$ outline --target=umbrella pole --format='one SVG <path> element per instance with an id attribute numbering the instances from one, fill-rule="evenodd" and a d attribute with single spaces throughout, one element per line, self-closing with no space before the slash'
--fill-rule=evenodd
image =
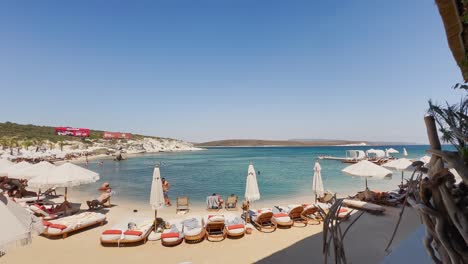
<path id="1" fill-rule="evenodd" d="M 401 182 L 401 186 L 403 186 L 404 175 L 404 171 L 402 170 Z"/>
<path id="2" fill-rule="evenodd" d="M 67 200 L 67 187 L 65 187 L 65 192 L 64 197 L 65 203 Z"/>
<path id="3" fill-rule="evenodd" d="M 155 211 L 154 218 L 155 216 L 154 225 L 154 230 L 156 233 L 157 229 L 157 208 Z"/>
<path id="4" fill-rule="evenodd" d="M 365 177 L 365 190 L 367 191 L 368 190 L 368 186 L 367 177 Z"/>

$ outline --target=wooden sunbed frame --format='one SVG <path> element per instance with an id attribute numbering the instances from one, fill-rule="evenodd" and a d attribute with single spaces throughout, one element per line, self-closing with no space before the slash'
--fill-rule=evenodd
<path id="1" fill-rule="evenodd" d="M 161 242 L 163 246 L 165 246 L 169 247 L 176 246 L 182 243 L 184 239 L 184 237 L 180 238 L 177 240 L 173 242 L 165 242 L 161 237 Z"/>
<path id="2" fill-rule="evenodd" d="M 316 206 L 303 206 L 304 210 L 302 211 L 301 216 L 306 222 L 307 220 L 307 224 L 312 225 L 317 225 L 321 223 L 322 220 L 323 222 L 323 217 L 320 215 L 319 210 Z"/>
<path id="3" fill-rule="evenodd" d="M 275 231 L 277 227 L 277 224 L 272 221 L 273 216 L 273 212 L 267 212 L 260 214 L 255 220 L 255 221 L 252 220 L 251 222 L 255 227 L 258 231 L 266 233 L 271 233 Z"/>
<path id="4" fill-rule="evenodd" d="M 227 196 L 226 198 L 225 205 L 225 209 L 231 211 L 229 210 L 235 211 L 233 210 L 237 210 L 237 208 L 238 196 L 236 195 L 234 196 Z M 229 202 L 230 203 L 234 203 L 234 207 L 228 207 Z"/>
<path id="5" fill-rule="evenodd" d="M 218 221 L 208 222 L 205 227 L 206 233 L 206 238 L 208 241 L 215 242 L 219 242 L 225 239 L 227 234 L 226 235 L 226 230 L 224 220 L 222 221 Z"/>
<path id="6" fill-rule="evenodd" d="M 176 198 L 176 214 L 179 211 L 186 210 L 188 213 L 190 209 L 189 206 L 189 197 L 187 196 L 180 196 Z"/>
<path id="7" fill-rule="evenodd" d="M 293 222 L 292 226 L 297 227 L 303 227 L 307 226 L 308 222 L 308 220 L 303 217 L 302 214 L 304 210 L 305 209 L 301 206 L 299 206 L 294 208 L 289 212 L 289 216 Z M 296 225 L 296 224 L 300 224 L 301 225 Z"/>
<path id="8" fill-rule="evenodd" d="M 103 219 L 98 221 L 91 222 L 90 224 L 82 226 L 80 228 L 72 230 L 68 232 L 61 234 L 50 234 L 46 231 L 49 229 L 45 229 L 45 231 L 41 234 L 47 237 L 53 237 L 62 236 L 63 239 L 67 238 L 68 234 L 73 233 L 80 230 L 94 226 L 100 225 L 101 226 L 106 222 L 106 218 Z"/>

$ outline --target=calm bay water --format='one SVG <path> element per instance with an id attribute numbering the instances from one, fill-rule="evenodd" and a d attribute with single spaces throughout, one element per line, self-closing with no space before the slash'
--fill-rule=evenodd
<path id="1" fill-rule="evenodd" d="M 97 183 L 78 187 L 74 190 L 96 196 L 98 186 L 103 182 L 110 182 L 118 198 L 141 202 L 148 202 L 153 170 L 153 165 L 158 162 L 162 164 L 160 168 L 162 177 L 166 178 L 171 184 L 170 197 L 174 200 L 176 196 L 188 195 L 193 203 L 204 203 L 206 197 L 214 192 L 226 196 L 232 193 L 237 195 L 242 199 L 244 195 L 247 170 L 250 161 L 252 161 L 256 170 L 260 172 L 257 176 L 262 200 L 288 198 L 296 196 L 305 196 L 311 194 L 314 161 L 321 155 L 345 156 L 345 151 L 351 149 L 368 150 L 372 147 L 251 147 L 228 148 L 211 148 L 201 151 L 181 153 L 164 153 L 138 156 L 119 162 L 104 160 L 104 165 L 98 165 L 96 160 L 89 164 L 89 168 L 101 174 L 101 180 Z M 325 189 L 342 194 L 351 194 L 364 189 L 364 179 L 345 175 L 341 170 L 348 165 L 339 161 L 321 160 L 322 174 Z M 377 190 L 388 190 L 395 189 L 401 179 L 401 173 L 395 172 L 391 180 L 369 180 L 369 188 Z M 408 159 L 418 159 L 425 155 L 426 146 L 405 146 L 409 154 Z M 386 146 L 386 148 L 392 147 L 402 152 L 403 146 Z M 411 175 L 408 171 L 405 175 L 409 177 Z M 377 149 L 385 148 L 372 146 Z M 402 153 L 394 156 L 401 157 Z"/>

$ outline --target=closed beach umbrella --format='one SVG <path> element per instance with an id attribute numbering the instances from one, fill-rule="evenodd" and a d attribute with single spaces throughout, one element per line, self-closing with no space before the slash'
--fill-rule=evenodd
<path id="1" fill-rule="evenodd" d="M 29 181 L 28 184 L 30 187 L 43 188 L 45 189 L 55 187 L 65 187 L 65 202 L 67 199 L 67 188 L 96 182 L 99 178 L 99 174 L 90 170 L 86 169 L 74 164 L 70 163 L 65 163 L 52 169 L 50 173 L 38 176 Z"/>
<path id="2" fill-rule="evenodd" d="M 404 171 L 414 169 L 414 168 L 411 161 L 405 158 L 399 158 L 401 159 L 393 160 L 382 165 L 384 167 L 385 167 L 399 171 L 401 171 L 402 175 L 402 182 L 403 184 Z"/>
<path id="3" fill-rule="evenodd" d="M 42 233 L 44 228 L 41 220 L 11 200 L 7 199 L 0 191 L 0 214 L 1 218 L 0 233 L 0 253 L 6 253 L 9 249 L 30 244 L 33 236 Z"/>
<path id="4" fill-rule="evenodd" d="M 392 173 L 391 171 L 375 164 L 366 160 L 364 160 L 355 164 L 348 166 L 341 171 L 352 176 L 356 176 L 365 177 L 366 181 L 366 190 L 368 189 L 367 182 L 367 178 L 383 179 L 384 178 L 393 174 Z"/>
<path id="5" fill-rule="evenodd" d="M 406 156 L 404 157 L 408 156 L 408 154 L 406 148 L 403 148 L 403 156 Z"/>
<path id="6" fill-rule="evenodd" d="M 251 163 L 248 168 L 248 173 L 246 181 L 246 185 L 245 198 L 247 201 L 252 202 L 260 199 L 260 194 L 257 181 L 256 174 L 253 164 Z"/>
<path id="7" fill-rule="evenodd" d="M 7 176 L 9 168 L 13 166 L 13 163 L 6 159 L 0 159 L 0 176 Z"/>
<path id="8" fill-rule="evenodd" d="M 315 162 L 314 169 L 313 184 L 312 188 L 314 193 L 315 193 L 315 198 L 316 202 L 318 197 L 322 197 L 324 194 L 324 188 L 321 175 L 321 167 L 319 163 L 320 162 Z"/>
<path id="9" fill-rule="evenodd" d="M 41 162 L 30 166 L 24 169 L 14 171 L 8 175 L 9 178 L 24 179 L 30 180 L 36 177 L 43 175 L 50 174 L 51 172 L 56 166 L 48 162 L 44 161 Z"/>
<path id="10" fill-rule="evenodd" d="M 161 208 L 164 204 L 164 197 L 163 193 L 162 184 L 159 167 L 155 167 L 153 173 L 152 183 L 150 197 L 150 204 L 155 212 L 155 228 L 157 228 L 157 210 Z"/>

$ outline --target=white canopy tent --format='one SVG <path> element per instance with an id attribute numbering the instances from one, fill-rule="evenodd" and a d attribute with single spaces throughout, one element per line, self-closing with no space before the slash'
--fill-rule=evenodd
<path id="1" fill-rule="evenodd" d="M 314 168 L 314 172 L 312 189 L 315 194 L 315 201 L 317 201 L 318 197 L 322 197 L 324 194 L 325 193 L 322 179 L 321 174 L 321 167 L 319 163 L 320 162 L 315 162 Z"/>
<path id="2" fill-rule="evenodd" d="M 366 190 L 368 189 L 367 182 L 367 178 L 382 179 L 393 174 L 392 173 L 391 171 L 366 160 L 364 160 L 355 164 L 348 166 L 341 171 L 352 176 L 356 176 L 365 177 L 366 181 Z"/>
<path id="3" fill-rule="evenodd" d="M 68 162 L 54 168 L 50 173 L 41 175 L 30 180 L 28 183 L 29 187 L 43 188 L 45 189 L 55 187 L 65 187 L 65 202 L 67 199 L 67 188 L 85 184 L 93 183 L 99 180 L 99 174 L 87 169 L 81 167 L 77 165 Z"/>
<path id="4" fill-rule="evenodd" d="M 253 164 L 251 163 L 248 168 L 248 173 L 246 181 L 246 185 L 245 198 L 248 202 L 252 202 L 260 199 L 260 194 L 257 181 L 256 174 Z"/>
<path id="5" fill-rule="evenodd" d="M 386 156 L 386 152 L 384 150 L 374 149 L 370 149 L 366 151 L 367 156 L 371 156 L 369 154 L 375 155 L 376 158 L 384 158 Z"/>
<path id="6" fill-rule="evenodd" d="M 42 233 L 44 228 L 41 219 L 37 218 L 31 213 L 27 211 L 19 205 L 3 196 L 0 190 L 0 214 L 1 218 L 0 233 L 0 254 L 5 252 L 13 248 L 29 244 L 32 240 L 32 236 Z"/>

